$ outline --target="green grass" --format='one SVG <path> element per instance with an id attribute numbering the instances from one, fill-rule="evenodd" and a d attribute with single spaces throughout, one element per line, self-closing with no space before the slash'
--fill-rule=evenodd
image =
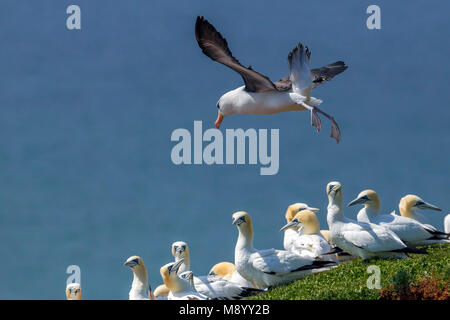
<path id="1" fill-rule="evenodd" d="M 366 283 L 371 274 L 367 273 L 367 267 L 371 265 L 376 265 L 380 268 L 381 274 L 381 287 L 385 288 L 391 285 L 397 285 L 406 280 L 412 284 L 416 284 L 425 278 L 431 277 L 440 279 L 448 283 L 450 280 L 450 245 L 444 244 L 442 245 L 437 245 L 427 248 L 429 255 L 410 255 L 410 259 L 394 260 L 385 260 L 377 259 L 364 263 L 359 259 L 342 264 L 332 270 L 309 276 L 301 280 L 286 285 L 273 288 L 267 292 L 252 298 L 255 300 L 284 300 L 311 299 L 315 300 L 330 299 L 344 299 L 348 300 L 369 299 L 379 299 L 378 289 L 368 289 Z"/>

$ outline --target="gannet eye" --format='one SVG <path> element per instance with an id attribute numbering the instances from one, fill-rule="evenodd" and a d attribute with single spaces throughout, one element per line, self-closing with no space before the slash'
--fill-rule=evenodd
<path id="1" fill-rule="evenodd" d="M 418 200 L 415 205 L 416 206 L 420 206 L 425 204 L 423 201 L 419 200 Z"/>
<path id="2" fill-rule="evenodd" d="M 360 198 L 363 199 L 367 201 L 370 200 L 368 196 L 366 195 L 365 195 L 362 197 Z"/>
<path id="3" fill-rule="evenodd" d="M 299 222 L 297 218 L 295 218 L 291 221 L 298 223 Z"/>

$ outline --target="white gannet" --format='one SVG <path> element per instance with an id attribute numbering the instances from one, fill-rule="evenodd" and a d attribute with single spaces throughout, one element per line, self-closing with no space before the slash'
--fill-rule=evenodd
<path id="1" fill-rule="evenodd" d="M 329 201 L 327 209 L 327 221 L 330 228 L 331 239 L 338 247 L 348 252 L 365 260 L 378 257 L 390 259 L 407 258 L 406 253 L 424 253 L 424 251 L 410 248 L 407 247 L 395 233 L 384 227 L 375 224 L 355 221 L 345 217 L 342 204 L 342 185 L 338 182 L 330 182 L 327 186 L 326 191 Z"/>
<path id="2" fill-rule="evenodd" d="M 401 215 L 409 218 L 414 219 L 424 224 L 428 224 L 428 220 L 423 214 L 418 211 L 420 210 L 427 209 L 437 211 L 443 211 L 436 206 L 426 202 L 416 195 L 409 194 L 400 199 L 399 205 L 399 210 Z"/>
<path id="3" fill-rule="evenodd" d="M 221 262 L 214 265 L 210 270 L 209 275 L 216 276 L 220 277 L 224 279 L 235 283 L 243 287 L 250 287 L 258 288 L 255 284 L 249 281 L 242 277 L 236 269 L 235 265 L 230 262 Z"/>
<path id="4" fill-rule="evenodd" d="M 78 283 L 68 283 L 66 287 L 66 299 L 69 300 L 82 300 L 81 289 L 81 285 Z"/>
<path id="5" fill-rule="evenodd" d="M 173 263 L 169 263 L 160 268 L 160 272 L 165 285 L 170 291 L 168 295 L 168 300 L 207 300 L 208 298 L 196 291 L 188 281 L 179 277 L 177 273 L 180 266 L 183 262 L 183 260 Z"/>
<path id="6" fill-rule="evenodd" d="M 336 261 L 336 257 L 339 262 L 342 262 L 352 260 L 356 258 L 348 253 L 337 247 L 332 243 L 329 230 L 324 229 L 320 231 L 321 235 L 326 239 L 331 246 L 333 246 L 333 251 L 335 251 L 335 257 L 333 257 L 332 261 Z M 301 203 L 296 203 L 289 206 L 286 212 L 285 216 L 287 223 L 291 222 L 296 214 L 300 211 L 306 209 L 315 212 L 319 212 L 320 210 L 316 208 L 310 208 L 307 204 Z M 297 230 L 290 228 L 284 229 L 284 239 L 283 241 L 284 249 L 289 251 L 289 248 L 292 242 L 297 238 L 298 234 Z"/>
<path id="7" fill-rule="evenodd" d="M 426 245 L 438 242 L 446 242 L 439 240 L 448 236 L 443 233 L 438 231 L 433 227 L 415 220 L 406 216 L 401 216 L 393 214 L 379 214 L 380 208 L 380 199 L 376 192 L 372 190 L 364 190 L 352 201 L 347 205 L 350 206 L 361 204 L 364 206 L 359 212 L 356 219 L 360 222 L 374 223 L 381 226 L 387 228 L 397 234 L 402 241 L 409 246 Z M 409 208 L 417 205 L 424 209 L 427 206 L 432 206 L 422 201 L 424 200 L 414 200 L 414 204 L 408 204 Z M 404 207 L 402 205 L 405 198 L 402 198 L 400 207 Z"/>
<path id="8" fill-rule="evenodd" d="M 271 249 L 263 250 L 258 250 L 253 247 L 253 232 L 252 223 L 249 214 L 243 211 L 233 213 L 233 223 L 237 228 L 239 232 L 238 238 L 235 249 L 235 265 L 238 272 L 246 279 L 253 282 L 260 287 L 265 288 L 293 281 L 302 278 L 311 273 L 326 270 L 325 267 L 335 265 L 335 263 L 330 261 L 324 261 L 315 259 L 310 256 L 302 256 L 288 251 Z"/>
<path id="9" fill-rule="evenodd" d="M 319 257 L 325 260 L 333 261 L 337 261 L 335 254 L 329 254 L 331 247 L 329 243 L 320 232 L 320 224 L 314 212 L 307 210 L 302 210 L 296 214 L 292 220 L 280 229 L 280 231 L 284 231 L 288 229 L 295 230 L 296 236 L 291 238 L 291 242 L 285 245 L 285 249 L 303 256 L 304 255 L 309 255 L 314 258 Z"/>
<path id="10" fill-rule="evenodd" d="M 450 214 L 448 214 L 444 219 L 444 229 L 445 233 L 450 233 Z"/>
<path id="11" fill-rule="evenodd" d="M 148 293 L 147 290 L 148 276 L 146 268 L 144 263 L 141 257 L 137 256 L 131 256 L 125 261 L 124 265 L 128 267 L 132 270 L 133 274 L 133 279 L 131 288 L 129 292 L 129 300 L 150 300 L 150 299 L 154 300 L 153 294 L 150 287 Z"/>
<path id="12" fill-rule="evenodd" d="M 293 220 L 296 214 L 302 210 L 309 210 L 315 212 L 321 211 L 317 208 L 313 208 L 304 203 L 294 203 L 288 207 L 285 214 L 286 222 L 289 223 Z M 295 239 L 296 239 L 298 234 L 296 229 L 292 228 L 286 228 L 284 231 L 284 236 L 283 245 L 285 250 L 289 250 L 289 247 L 294 240 Z"/>
<path id="13" fill-rule="evenodd" d="M 261 290 L 255 289 L 252 285 L 249 287 L 244 287 L 234 282 L 229 281 L 217 276 L 208 275 L 204 276 L 194 276 L 193 279 L 195 285 L 196 291 L 212 299 L 241 299 L 259 293 Z M 187 271 L 191 271 L 190 264 L 190 259 L 189 248 L 186 242 L 178 241 L 172 245 L 172 253 L 175 259 L 175 262 L 182 261 L 182 262 L 178 270 L 178 275 Z"/>
<path id="14" fill-rule="evenodd" d="M 158 286 L 157 286 L 154 291 L 154 295 L 156 300 L 167 300 L 170 290 L 164 285 L 166 284 L 162 284 Z"/>
<path id="15" fill-rule="evenodd" d="M 190 265 L 190 257 L 189 248 L 186 242 L 182 241 L 177 241 L 172 244 L 172 254 L 175 259 L 175 262 L 179 262 L 178 261 L 183 259 L 184 260 L 180 267 L 179 268 L 178 274 L 181 274 L 182 272 L 189 271 L 191 270 Z"/>
<path id="16" fill-rule="evenodd" d="M 338 61 L 321 68 L 309 70 L 310 52 L 308 48 L 299 43 L 288 55 L 290 76 L 273 83 L 269 78 L 255 71 L 250 67 L 244 67 L 238 60 L 233 57 L 226 40 L 204 17 L 197 17 L 195 28 L 196 39 L 203 53 L 213 60 L 222 64 L 232 69 L 241 75 L 245 85 L 224 94 L 217 103 L 218 117 L 215 123 L 216 128 L 220 127 L 223 118 L 232 114 L 272 114 L 282 112 L 307 110 L 311 112 L 312 125 L 320 132 L 321 126 L 321 121 L 318 115 L 319 112 L 332 121 L 332 132 L 331 136 L 339 142 L 340 138 L 340 130 L 333 117 L 327 114 L 318 108 L 322 101 L 311 96 L 311 90 L 324 82 L 331 79 L 348 68 L 343 61 Z"/>

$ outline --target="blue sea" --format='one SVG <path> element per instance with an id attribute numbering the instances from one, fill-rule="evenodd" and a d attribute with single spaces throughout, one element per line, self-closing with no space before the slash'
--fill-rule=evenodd
<path id="1" fill-rule="evenodd" d="M 64 299 L 68 265 L 78 265 L 81 269 L 81 283 L 84 299 L 127 299 L 133 274 L 122 264 L 130 255 L 140 255 L 146 263 L 152 288 L 162 283 L 158 268 L 172 260 L 170 249 L 172 241 L 183 240 L 190 245 L 192 269 L 198 275 L 205 274 L 218 261 L 233 261 L 237 230 L 231 223 L 232 212 L 247 210 L 253 218 L 256 248 L 282 248 L 284 213 L 289 204 L 302 201 L 322 210 L 318 215 L 323 229 L 327 229 L 325 185 L 336 179 L 343 184 L 344 203 L 348 203 L 364 188 L 378 191 L 384 212 L 398 211 L 398 201 L 406 194 L 413 193 L 442 208 L 443 212 L 425 212 L 432 224 L 442 230 L 444 216 L 449 212 L 450 114 L 450 81 L 449 3 L 441 1 L 226 1 L 177 1 L 1 0 L 0 9 L 0 299 Z M 271 176 L 260 176 L 260 165 L 174 165 L 170 156 L 175 143 L 170 140 L 173 130 L 183 127 L 193 132 L 194 120 L 202 121 L 204 129 L 212 128 L 217 115 L 216 102 L 223 93 L 242 85 L 240 75 L 204 56 L 195 41 L 194 26 L 197 15 L 204 15 L 226 37 L 233 53 L 241 62 L 276 80 L 288 75 L 287 54 L 300 40 L 311 48 L 311 67 L 318 67 L 343 59 L 350 68 L 314 91 L 314 96 L 324 100 L 323 109 L 335 117 L 342 131 L 342 141 L 338 145 L 330 136 L 330 122 L 323 118 L 323 129 L 319 134 L 311 127 L 309 112 L 294 112 L 265 116 L 238 115 L 225 118 L 221 130 L 236 128 L 279 129 L 279 173 Z M 366 26 L 367 6 L 377 3 L 381 9 L 381 30 L 369 30 Z M 67 7 L 72 4 L 81 7 L 81 30 L 66 29 Z M 346 215 L 355 219 L 359 207 L 346 208 Z"/>

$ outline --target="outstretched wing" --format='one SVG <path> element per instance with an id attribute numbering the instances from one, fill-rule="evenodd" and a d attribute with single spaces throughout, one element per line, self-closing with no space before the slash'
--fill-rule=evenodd
<path id="1" fill-rule="evenodd" d="M 338 61 L 320 68 L 314 69 L 311 70 L 311 74 L 313 79 L 313 88 L 317 87 L 320 84 L 324 83 L 324 82 L 332 80 L 334 76 L 346 70 L 349 67 L 342 61 Z"/>
<path id="2" fill-rule="evenodd" d="M 349 67 L 342 61 L 338 61 L 320 68 L 313 69 L 311 70 L 312 82 L 312 88 L 316 88 L 319 85 L 326 82 L 331 80 L 337 75 L 344 71 Z M 285 77 L 274 83 L 278 91 L 286 91 L 292 89 L 292 83 L 289 77 Z"/>
<path id="3" fill-rule="evenodd" d="M 233 57 L 226 40 L 204 17 L 197 17 L 195 29 L 195 33 L 197 41 L 204 54 L 211 58 L 213 60 L 229 67 L 239 73 L 242 77 L 244 81 L 246 90 L 253 92 L 258 92 L 277 91 L 276 87 L 269 78 L 255 71 L 250 67 L 247 68 L 241 65 L 239 61 Z"/>
<path id="4" fill-rule="evenodd" d="M 304 47 L 302 43 L 300 43 L 288 54 L 288 61 L 290 73 L 289 78 L 292 83 L 293 92 L 297 92 L 309 98 L 310 94 L 310 90 L 312 85 L 312 78 L 309 66 L 310 56 L 310 52 L 308 47 Z"/>

